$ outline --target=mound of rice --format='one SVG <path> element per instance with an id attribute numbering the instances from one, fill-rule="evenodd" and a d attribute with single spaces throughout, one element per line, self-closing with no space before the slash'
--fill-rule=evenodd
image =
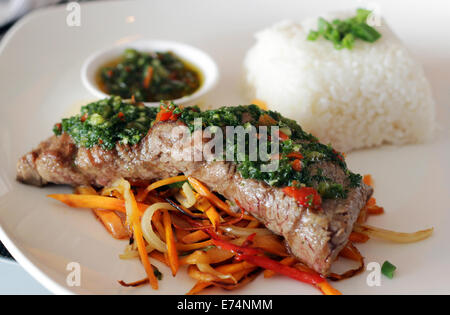
<path id="1" fill-rule="evenodd" d="M 319 138 L 321 142 L 330 143 L 337 149 L 345 152 L 355 149 L 380 145 L 385 143 L 400 144 L 423 142 L 430 138 L 434 128 L 434 103 L 429 84 L 420 65 L 382 20 L 381 27 L 375 27 L 383 36 L 373 44 L 356 39 L 353 50 L 336 50 L 331 42 L 322 38 L 314 42 L 306 40 L 309 30 L 317 28 L 317 18 L 312 18 L 300 24 L 288 21 L 281 22 L 256 34 L 256 43 L 247 53 L 244 64 L 246 80 L 251 96 L 267 103 L 269 109 L 277 111 L 290 118 L 297 120 L 304 129 Z M 353 14 L 341 14 L 330 16 L 323 16 L 328 20 L 338 17 L 345 18 Z"/>

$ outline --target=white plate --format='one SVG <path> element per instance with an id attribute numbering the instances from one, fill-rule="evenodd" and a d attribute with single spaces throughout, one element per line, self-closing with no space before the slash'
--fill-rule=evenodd
<path id="1" fill-rule="evenodd" d="M 328 10 L 351 8 L 361 5 L 361 1 L 290 1 L 232 0 L 211 2 L 207 0 L 174 1 L 100 2 L 81 6 L 81 27 L 67 27 L 65 6 L 37 12 L 20 21 L 3 39 L 0 49 L 0 85 L 2 100 L 0 108 L 0 211 L 0 238 L 23 267 L 54 293 L 184 294 L 194 283 L 182 270 L 175 279 L 163 266 L 164 277 L 159 291 L 155 292 L 147 287 L 133 289 L 119 287 L 117 280 L 133 281 L 144 277 L 144 272 L 138 261 L 122 261 L 117 258 L 126 243 L 111 238 L 89 211 L 71 209 L 46 198 L 46 193 L 69 192 L 69 188 L 52 186 L 40 189 L 15 182 L 15 166 L 18 158 L 50 134 L 53 123 L 91 98 L 80 82 L 79 73 L 83 60 L 94 51 L 121 41 L 143 38 L 157 38 L 184 42 L 203 49 L 216 60 L 222 74 L 218 87 L 203 102 L 214 105 L 232 105 L 249 102 L 242 95 L 240 85 L 242 59 L 246 50 L 252 45 L 254 32 L 284 18 L 299 19 Z M 372 174 L 376 182 L 375 196 L 387 213 L 371 220 L 371 224 L 397 230 L 410 231 L 435 226 L 433 238 L 417 244 L 399 245 L 373 241 L 359 247 L 369 262 L 383 263 L 387 259 L 399 267 L 394 280 L 383 278 L 381 287 L 369 287 L 366 283 L 367 272 L 347 281 L 336 283 L 336 287 L 346 294 L 449 293 L 450 237 L 450 184 L 450 116 L 449 112 L 450 48 L 447 31 L 450 27 L 449 1 L 408 1 L 408 11 L 403 1 L 380 1 L 380 8 L 392 27 L 422 61 L 432 84 L 437 103 L 438 121 L 441 128 L 434 142 L 422 145 L 377 148 L 349 154 L 348 163 L 353 170 Z M 234 294 L 299 294 L 318 293 L 313 288 L 282 277 L 260 278 Z M 69 273 L 65 268 L 69 262 L 81 263 L 81 287 L 69 287 L 65 281 Z"/>

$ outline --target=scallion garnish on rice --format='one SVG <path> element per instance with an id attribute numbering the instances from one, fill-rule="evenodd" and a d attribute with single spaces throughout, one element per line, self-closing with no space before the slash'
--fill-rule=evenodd
<path id="1" fill-rule="evenodd" d="M 367 42 L 373 43 L 381 37 L 381 34 L 372 27 L 366 23 L 372 11 L 364 9 L 357 9 L 356 16 L 344 20 L 336 19 L 331 22 L 331 23 L 323 18 L 319 18 L 318 23 L 318 31 L 311 30 L 307 38 L 308 40 L 313 41 L 317 40 L 318 38 L 322 36 L 326 39 L 332 41 L 336 49 L 341 49 L 345 48 L 351 50 L 354 45 L 354 41 L 358 38 Z"/>

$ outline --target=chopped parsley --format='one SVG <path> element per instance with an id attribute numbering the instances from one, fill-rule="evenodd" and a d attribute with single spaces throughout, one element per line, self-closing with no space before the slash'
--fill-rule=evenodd
<path id="1" fill-rule="evenodd" d="M 344 20 L 336 19 L 331 22 L 328 21 L 323 18 L 318 18 L 318 27 L 317 31 L 311 30 L 307 38 L 309 41 L 314 41 L 321 37 L 333 42 L 335 48 L 339 50 L 345 48 L 351 50 L 353 47 L 356 39 L 360 39 L 367 42 L 373 43 L 381 37 L 381 34 L 374 28 L 367 24 L 367 19 L 373 11 L 362 9 L 356 9 L 356 16 Z"/>

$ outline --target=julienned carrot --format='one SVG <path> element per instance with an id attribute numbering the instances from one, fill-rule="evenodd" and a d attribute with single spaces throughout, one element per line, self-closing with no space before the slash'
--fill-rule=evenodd
<path id="1" fill-rule="evenodd" d="M 224 274 L 229 274 L 239 272 L 243 270 L 255 267 L 255 266 L 245 261 L 238 263 L 234 263 L 220 266 L 216 268 L 216 270 Z"/>
<path id="2" fill-rule="evenodd" d="M 367 202 L 365 207 L 368 214 L 375 215 L 379 215 L 384 213 L 384 208 L 376 205 L 376 199 L 373 197 L 371 197 Z"/>
<path id="3" fill-rule="evenodd" d="M 153 269 L 148 258 L 148 255 L 145 249 L 145 244 L 143 239 L 142 232 L 140 228 L 140 224 L 133 223 L 133 232 L 134 238 L 138 248 L 139 256 L 140 254 L 140 259 L 143 265 L 150 283 L 153 289 L 157 290 L 158 288 L 158 282 L 155 275 L 154 274 Z"/>
<path id="4" fill-rule="evenodd" d="M 209 207 L 205 212 L 205 213 L 215 228 L 218 226 L 221 220 L 221 218 L 220 216 L 214 207 Z"/>
<path id="5" fill-rule="evenodd" d="M 366 235 L 361 233 L 356 232 L 352 232 L 349 237 L 349 241 L 350 241 L 354 243 L 365 243 L 370 239 L 369 236 Z"/>
<path id="6" fill-rule="evenodd" d="M 199 293 L 208 287 L 212 285 L 214 285 L 210 282 L 206 282 L 198 281 L 194 286 L 187 294 L 188 295 L 194 295 Z"/>
<path id="7" fill-rule="evenodd" d="M 168 266 L 169 266 L 169 263 L 166 258 L 162 253 L 155 250 L 154 250 L 149 254 L 150 256 L 150 257 L 155 259 L 163 263 Z"/>
<path id="8" fill-rule="evenodd" d="M 367 212 L 371 215 L 379 215 L 384 213 L 384 208 L 382 207 L 380 207 L 376 205 L 372 206 L 368 206 L 367 208 Z"/>
<path id="9" fill-rule="evenodd" d="M 206 241 L 197 243 L 187 244 L 177 243 L 176 246 L 178 250 L 183 251 L 187 251 L 199 249 L 204 248 L 208 246 L 214 245 L 211 239 Z"/>
<path id="10" fill-rule="evenodd" d="M 178 176 L 172 177 L 157 181 L 151 184 L 137 196 L 137 200 L 142 201 L 144 200 L 149 192 L 160 187 L 178 182 L 179 182 L 187 180 L 186 176 L 182 175 Z"/>
<path id="11" fill-rule="evenodd" d="M 229 215 L 234 217 L 238 217 L 241 215 L 240 214 L 233 212 L 228 205 L 214 194 L 204 185 L 201 182 L 194 178 L 189 176 L 188 180 L 192 187 L 202 196 L 206 198 L 217 207 L 225 212 Z M 243 218 L 249 220 L 256 220 L 255 218 L 250 216 L 244 215 Z"/>
<path id="12" fill-rule="evenodd" d="M 342 295 L 342 293 L 333 287 L 326 281 L 317 284 L 317 287 L 321 290 L 324 295 Z"/>
<path id="13" fill-rule="evenodd" d="M 173 234 L 171 218 L 169 213 L 166 209 L 166 211 L 163 211 L 163 220 L 165 231 L 168 258 L 170 266 L 172 273 L 173 276 L 175 276 L 178 270 L 179 266 L 178 256 L 175 239 Z"/>
<path id="14" fill-rule="evenodd" d="M 182 238 L 182 241 L 187 244 L 195 243 L 209 238 L 209 235 L 202 231 L 203 230 L 199 230 L 194 232 L 193 232 L 186 235 Z"/>
<path id="15" fill-rule="evenodd" d="M 121 212 L 126 213 L 125 205 L 125 201 L 117 198 L 109 197 L 94 195 L 88 195 L 66 194 L 51 194 L 46 196 L 62 202 L 71 207 L 80 208 L 96 208 L 100 209 L 117 211 Z M 141 215 L 149 206 L 149 205 L 141 203 L 137 203 L 137 207 Z"/>
<path id="16" fill-rule="evenodd" d="M 202 198 L 202 197 L 198 198 L 196 196 L 197 200 L 197 201 L 195 205 L 196 208 L 206 214 L 206 215 L 212 224 L 215 229 L 218 226 L 221 221 L 221 217 L 220 216 L 216 210 L 210 203 L 206 197 Z M 197 196 L 199 195 L 198 193 Z"/>
<path id="17" fill-rule="evenodd" d="M 166 241 L 165 230 L 164 226 L 163 225 L 161 217 L 162 212 L 159 210 L 155 212 L 152 218 L 152 222 L 158 232 L 158 233 L 160 237 L 164 242 Z"/>
<path id="18" fill-rule="evenodd" d="M 187 230 L 176 228 L 174 224 L 175 229 L 174 230 L 175 237 L 177 240 L 178 241 L 182 241 L 184 244 L 183 238 L 187 235 L 191 233 Z"/>
<path id="19" fill-rule="evenodd" d="M 102 223 L 107 230 L 114 238 L 119 239 L 129 238 L 129 234 L 124 226 L 122 221 L 120 217 L 113 211 L 97 209 L 91 209 L 97 217 Z M 90 186 L 81 186 L 76 188 L 75 189 L 75 193 L 82 195 L 97 195 L 96 190 Z"/>
<path id="20" fill-rule="evenodd" d="M 131 207 L 131 215 L 129 219 L 133 229 L 134 240 L 137 245 L 140 258 L 146 272 L 149 282 L 153 289 L 158 290 L 158 281 L 154 273 L 153 267 L 150 263 L 146 249 L 145 243 L 143 237 L 140 221 L 140 215 L 136 201 L 133 193 L 130 188 L 125 194 L 129 199 L 129 203 Z"/>
<path id="21" fill-rule="evenodd" d="M 192 177 L 189 176 L 188 179 L 189 182 L 196 191 L 202 196 L 206 198 L 215 205 L 222 210 L 226 212 L 231 211 L 235 216 L 236 214 L 229 209 L 228 205 L 215 195 L 202 183 L 196 179 Z"/>

